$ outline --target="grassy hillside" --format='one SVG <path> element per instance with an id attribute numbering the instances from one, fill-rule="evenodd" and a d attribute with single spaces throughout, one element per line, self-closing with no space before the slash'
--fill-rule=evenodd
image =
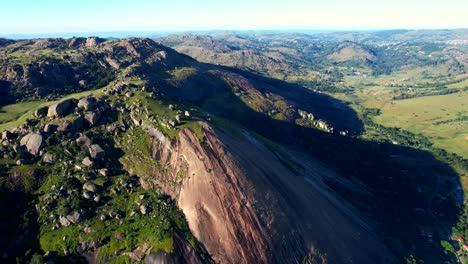
<path id="1" fill-rule="evenodd" d="M 429 137 L 437 146 L 448 150 L 468 159 L 468 91 L 467 91 L 447 95 L 431 96 L 393 101 L 384 105 L 381 109 L 382 114 L 374 119 L 382 125 L 393 127 L 400 127 L 415 133 L 419 133 Z"/>

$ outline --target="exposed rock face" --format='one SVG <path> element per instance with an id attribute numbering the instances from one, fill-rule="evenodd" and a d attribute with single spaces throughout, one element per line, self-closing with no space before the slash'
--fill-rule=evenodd
<path id="1" fill-rule="evenodd" d="M 66 99 L 68 100 L 64 100 L 56 104 L 50 106 L 48 110 L 47 116 L 50 117 L 60 117 L 66 115 L 66 114 L 75 104 L 75 100 L 73 99 Z"/>
<path id="2" fill-rule="evenodd" d="M 20 144 L 21 146 L 25 146 L 29 153 L 33 155 L 37 156 L 44 145 L 44 141 L 43 137 L 39 134 L 34 133 L 30 133 L 25 136 L 20 140 Z"/>
<path id="3" fill-rule="evenodd" d="M 153 156 L 164 164 L 169 164 L 172 171 L 163 172 L 155 170 L 156 178 L 165 191 L 175 198 L 186 217 L 192 232 L 206 248 L 215 261 L 223 263 L 290 263 L 315 262 L 321 258 L 326 258 L 329 263 L 379 263 L 388 251 L 372 232 L 372 228 L 365 223 L 359 213 L 326 186 L 322 178 L 334 173 L 325 168 L 304 158 L 305 172 L 300 174 L 292 172 L 279 161 L 276 155 L 253 138 L 243 139 L 228 135 L 204 125 L 206 140 L 202 145 L 196 136 L 188 129 L 182 131 L 177 142 L 172 142 L 163 137 L 163 143 L 155 138 Z M 394 257 L 388 254 L 389 260 Z M 157 135 L 153 129 L 152 134 Z"/>

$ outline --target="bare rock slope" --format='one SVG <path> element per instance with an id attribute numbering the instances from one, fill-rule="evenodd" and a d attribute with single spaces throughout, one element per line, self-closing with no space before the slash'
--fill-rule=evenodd
<path id="1" fill-rule="evenodd" d="M 181 132 L 177 141 L 161 137 L 153 139 L 152 156 L 171 169 L 162 171 L 155 170 L 145 181 L 155 181 L 163 187 L 164 191 L 176 198 L 178 205 L 185 214 L 192 232 L 211 254 L 214 260 L 223 263 L 381 263 L 392 260 L 392 256 L 386 254 L 386 248 L 372 232 L 372 227 L 348 204 L 340 198 L 323 183 L 324 178 L 333 176 L 334 172 L 313 161 L 301 160 L 306 168 L 304 172 L 298 173 L 287 168 L 273 152 L 268 149 L 265 145 L 248 134 L 241 136 L 234 136 L 214 128 L 204 123 L 205 140 L 201 143 L 194 133 L 187 129 Z"/>

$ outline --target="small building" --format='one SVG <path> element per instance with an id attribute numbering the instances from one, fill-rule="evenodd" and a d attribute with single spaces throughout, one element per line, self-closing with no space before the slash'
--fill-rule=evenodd
<path id="1" fill-rule="evenodd" d="M 462 243 L 463 241 L 464 243 L 464 238 L 461 236 L 460 235 L 457 239 L 458 241 Z"/>
<path id="2" fill-rule="evenodd" d="M 463 247 L 464 250 L 468 251 L 468 245 L 464 244 Z"/>

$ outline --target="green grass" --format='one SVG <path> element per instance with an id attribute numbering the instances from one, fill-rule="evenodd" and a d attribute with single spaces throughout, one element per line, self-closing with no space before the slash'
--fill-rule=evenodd
<path id="1" fill-rule="evenodd" d="M 464 157 L 468 159 L 468 121 L 456 121 L 459 116 L 468 116 L 468 91 L 447 95 L 422 97 L 410 99 L 393 101 L 384 105 L 381 109 L 382 114 L 374 119 L 382 125 L 392 127 L 399 127 L 412 132 L 422 134 L 430 138 L 437 146 Z M 439 124 L 437 122 L 449 121 L 451 120 L 456 120 L 451 122 Z"/>
<path id="2" fill-rule="evenodd" d="M 169 108 L 170 103 L 160 100 L 156 100 L 148 97 L 145 93 L 136 92 L 134 96 L 129 99 L 129 104 L 135 104 L 140 103 L 148 109 L 148 113 L 153 115 L 157 115 L 159 120 L 163 119 L 170 120 L 174 120 L 177 114 L 177 110 L 173 110 Z M 196 121 L 188 120 L 184 120 L 173 129 L 168 129 L 160 124 L 158 123 L 152 123 L 141 116 L 137 119 L 143 119 L 147 123 L 151 124 L 157 128 L 172 139 L 177 138 L 179 134 L 182 129 L 187 128 L 194 132 L 200 141 L 203 141 L 204 137 L 202 126 Z M 198 115 L 204 115 L 200 111 L 196 111 Z"/>
<path id="3" fill-rule="evenodd" d="M 354 87 L 352 93 L 330 94 L 334 97 L 344 101 L 350 102 L 352 106 L 358 113 L 362 106 L 381 110 L 381 115 L 374 117 L 375 122 L 387 127 L 397 127 L 417 134 L 421 134 L 428 137 L 435 146 L 457 154 L 468 159 L 468 122 L 466 118 L 468 114 L 468 91 L 461 91 L 453 94 L 424 96 L 401 100 L 392 99 L 403 92 L 412 93 L 436 91 L 431 85 L 442 83 L 450 89 L 463 89 L 467 84 L 466 74 L 453 77 L 434 78 L 434 76 L 443 73 L 443 67 L 426 67 L 379 76 L 370 76 L 366 78 L 359 76 L 345 76 L 346 85 Z M 412 90 L 393 86 L 403 85 L 407 87 L 419 86 Z M 424 71 L 429 77 L 424 78 Z"/>
<path id="4" fill-rule="evenodd" d="M 101 88 L 101 89 L 85 91 L 68 95 L 58 100 L 54 101 L 43 101 L 37 100 L 35 101 L 21 102 L 14 104 L 6 105 L 0 109 L 0 131 L 10 130 L 24 123 L 27 119 L 32 117 L 35 110 L 42 107 L 51 105 L 65 99 L 74 98 L 78 98 L 90 95 L 101 95 L 105 88 Z"/>
<path id="5" fill-rule="evenodd" d="M 148 134 L 140 128 L 130 129 L 120 136 L 115 138 L 118 146 L 125 152 L 125 155 L 120 158 L 120 162 L 125 165 L 127 170 L 135 174 L 140 176 L 147 177 L 151 175 L 155 170 L 162 170 L 162 165 L 155 160 L 151 158 L 150 153 L 151 145 L 152 143 Z"/>
<path id="6" fill-rule="evenodd" d="M 26 114 L 32 114 L 31 110 L 36 109 L 43 105 L 45 103 L 42 101 L 37 101 L 20 102 L 15 104 L 7 105 L 0 108 L 0 130 L 4 131 L 2 128 L 6 123 L 16 123 L 20 122 L 23 123 L 26 119 L 28 115 Z"/>
<path id="7" fill-rule="evenodd" d="M 98 205 L 94 210 L 98 213 L 86 216 L 82 222 L 66 227 L 52 228 L 53 223 L 41 223 L 39 241 L 40 247 L 44 252 L 50 251 L 62 256 L 64 249 L 76 249 L 80 241 L 103 241 L 102 245 L 98 250 L 97 255 L 100 260 L 110 258 L 111 263 L 128 263 L 129 259 L 122 254 L 131 251 L 147 242 L 153 252 L 160 250 L 170 253 L 173 249 L 173 229 L 181 230 L 189 240 L 194 240 L 189 231 L 188 226 L 183 215 L 172 200 L 160 195 L 154 189 L 144 190 L 140 187 L 135 187 L 131 193 L 123 191 L 115 194 L 110 191 L 110 187 L 122 187 L 122 182 L 130 179 L 128 174 L 111 176 L 109 186 L 100 195 L 108 202 Z M 58 186 L 66 185 L 64 176 L 59 173 L 52 173 L 37 193 L 39 197 L 39 205 L 51 208 L 39 212 L 39 222 L 48 221 L 50 214 L 60 214 L 54 202 L 43 199 L 44 195 L 48 193 L 52 183 Z M 111 218 L 104 221 L 100 221 L 100 215 L 105 214 L 111 210 L 120 214 L 120 219 Z M 144 204 L 151 208 L 147 215 L 139 214 L 139 204 Z M 86 233 L 82 230 L 89 226 L 94 232 Z M 138 212 L 133 216 L 129 216 L 132 211 Z M 114 257 L 116 252 L 120 257 Z M 138 196 L 144 195 L 143 200 Z"/>

